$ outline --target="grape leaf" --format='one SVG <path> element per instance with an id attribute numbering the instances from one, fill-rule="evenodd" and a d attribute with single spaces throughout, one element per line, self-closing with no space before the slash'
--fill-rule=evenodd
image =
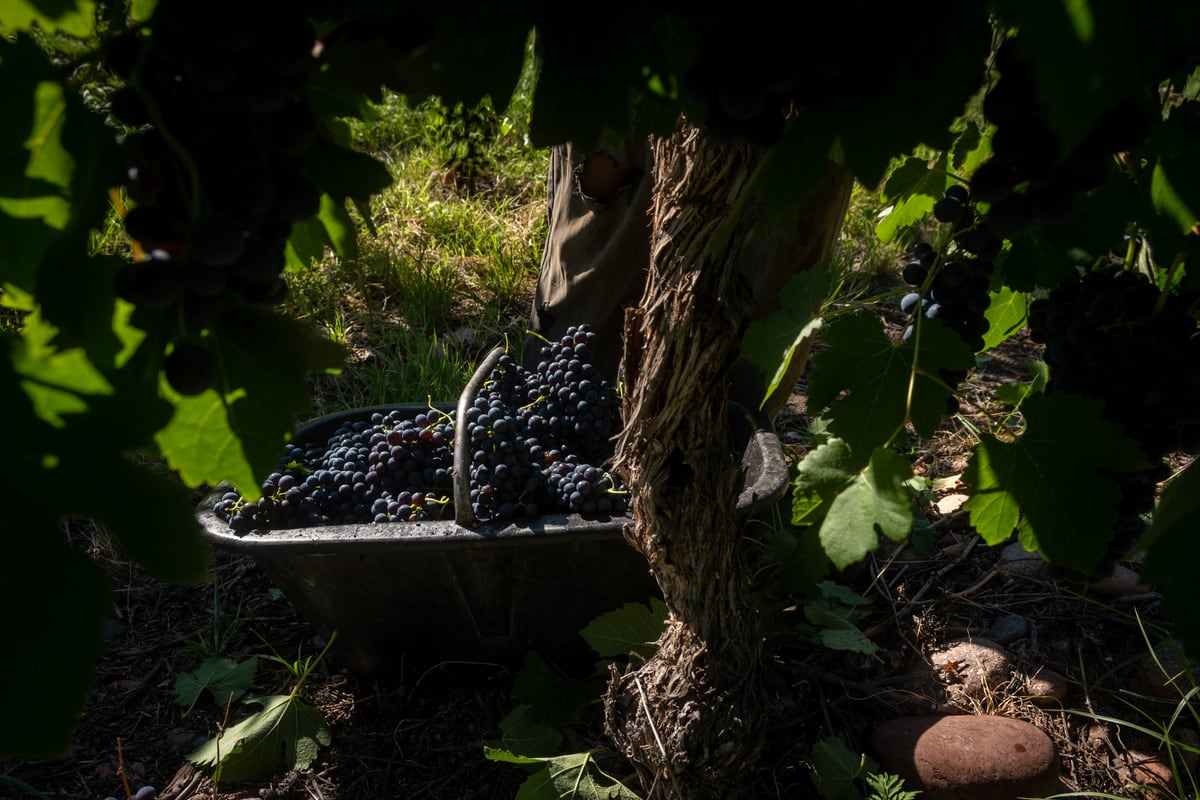
<path id="1" fill-rule="evenodd" d="M 1075 147 L 1104 111 L 1116 105 L 1122 98 L 1136 96 L 1147 85 L 1156 85 L 1168 74 L 1173 62 L 1184 53 L 1191 53 L 1195 30 L 1200 26 L 1200 8 L 1167 0 L 1149 0 L 1143 3 L 1105 2 L 1071 3 L 1029 3 L 1018 0 L 1002 0 L 993 6 L 1002 21 L 1019 29 L 1018 51 L 1031 59 L 1038 97 L 1046 107 L 1047 121 L 1062 142 L 1063 153 Z M 1164 20 L 1152 36 L 1132 36 L 1147 19 Z M 1111 56 L 1116 52 L 1123 53 L 1119 60 Z"/>
<path id="2" fill-rule="evenodd" d="M 1057 223 L 1034 223 L 1025 234 L 1014 240 L 997 263 L 997 271 L 1005 286 L 1017 292 L 1031 292 L 1040 287 L 1052 287 L 1111 252 L 1125 253 L 1124 233 L 1129 223 L 1138 219 L 1137 188 L 1124 173 L 1114 172 L 1101 187 L 1085 196 L 1076 197 L 1075 212 L 1069 220 Z"/>
<path id="3" fill-rule="evenodd" d="M 855 624 L 868 613 L 871 602 L 846 587 L 825 580 L 819 586 L 820 594 L 816 599 L 804 605 L 804 614 L 807 620 L 819 629 L 816 634 L 816 640 L 829 649 L 850 651 L 871 654 L 877 651 L 877 646 L 866 637 Z"/>
<path id="4" fill-rule="evenodd" d="M 1173 635 L 1180 639 L 1193 659 L 1200 653 L 1200 617 L 1194 612 L 1200 605 L 1200 585 L 1187 570 L 1180 572 L 1180 565 L 1196 564 L 1200 558 L 1200 537 L 1195 536 L 1200 527 L 1200 469 L 1193 463 L 1167 485 L 1155 510 L 1142 571 L 1142 579 L 1155 585 L 1162 592 L 1165 606 L 1171 618 Z"/>
<path id="5" fill-rule="evenodd" d="M 638 800 L 638 796 L 614 778 L 603 772 L 596 764 L 590 752 L 581 752 L 543 759 L 545 766 L 525 780 L 517 792 L 516 800 L 599 800 Z"/>
<path id="6" fill-rule="evenodd" d="M 597 654 L 603 657 L 623 656 L 633 652 L 649 658 L 656 652 L 658 639 L 663 632 L 668 614 L 666 605 L 659 599 L 653 597 L 648 605 L 640 603 L 627 603 L 622 608 L 600 615 L 587 624 L 581 631 L 581 635 Z"/>
<path id="7" fill-rule="evenodd" d="M 853 752 L 837 737 L 828 737 L 813 744 L 811 752 L 813 781 L 820 796 L 826 800 L 861 800 L 856 782 L 866 774 L 877 771 L 878 767 L 869 756 Z"/>
<path id="8" fill-rule="evenodd" d="M 878 546 L 878 536 L 882 534 L 897 542 L 905 541 L 911 530 L 913 522 L 911 495 L 903 482 L 912 477 L 911 465 L 897 453 L 883 448 L 875 448 L 865 470 L 848 474 L 832 501 L 821 525 L 820 538 L 826 554 L 837 568 L 842 569 L 861 560 Z"/>
<path id="9" fill-rule="evenodd" d="M 940 2 L 928 17 L 920 20 L 899 4 L 874 8 L 869 22 L 858 17 L 852 24 L 865 36 L 879 35 L 908 42 L 910 46 L 895 65 L 886 70 L 872 70 L 861 78 L 872 82 L 874 103 L 862 103 L 852 90 L 843 91 L 833 100 L 839 140 L 845 152 L 845 166 L 868 187 L 876 186 L 897 152 L 910 152 L 920 144 L 947 150 L 952 144 L 947 122 L 959 116 L 973 93 L 977 92 L 992 39 L 987 7 L 978 4 Z M 915 96 L 903 88 L 915 82 L 936 82 L 940 90 Z M 845 63 L 856 60 L 852 46 L 840 54 Z M 869 62 L 870 56 L 864 52 L 860 57 Z M 878 121 L 887 119 L 884 131 Z"/>
<path id="10" fill-rule="evenodd" d="M 176 703 L 189 711 L 207 689 L 214 701 L 221 706 L 240 699 L 251 684 L 257 669 L 257 657 L 251 657 L 241 662 L 219 656 L 210 656 L 194 671 L 180 674 L 174 683 L 173 694 Z"/>
<path id="11" fill-rule="evenodd" d="M 544 765 L 522 783 L 516 796 L 517 800 L 635 800 L 639 798 L 616 779 L 599 769 L 589 752 L 546 757 L 530 757 L 514 753 L 508 750 L 485 746 L 484 755 L 488 760 L 525 766 Z"/>
<path id="12" fill-rule="evenodd" d="M 307 325 L 283 317 L 265 308 L 230 301 L 214 327 L 222 373 L 227 386 L 240 388 L 223 398 L 214 390 L 177 400 L 177 415 L 156 435 L 156 443 L 171 465 L 190 486 L 230 482 L 247 497 L 258 497 L 260 480 L 272 471 L 295 427 L 297 416 L 309 410 L 312 399 L 305 379 L 311 371 L 339 369 L 344 362 L 344 348 L 315 334 Z"/>
<path id="13" fill-rule="evenodd" d="M 197 395 L 177 398 L 173 417 L 155 435 L 155 439 L 168 464 L 188 486 L 195 487 L 227 481 L 251 500 L 259 498 L 261 480 L 267 473 L 258 473 L 247 457 L 229 421 L 225 402 L 214 389 Z M 277 448 L 276 458 L 282 453 L 284 442 L 281 438 Z"/>
<path id="14" fill-rule="evenodd" d="M 112 613 L 111 591 L 103 571 L 84 554 L 63 542 L 56 515 L 39 518 L 21 510 L 27 498 L 6 510 L 4 558 L 0 561 L 0 618 L 10 655 L 0 660 L 0 704 L 4 709 L 6 724 L 0 727 L 0 758 L 66 758 L 72 745 L 72 733 L 95 679 L 95 665 L 104 648 L 102 621 Z M 5 485 L 20 493 L 22 486 L 6 468 L 0 468 Z"/>
<path id="15" fill-rule="evenodd" d="M 792 224 L 796 207 L 818 186 L 822 177 L 827 174 L 829 157 L 834 148 L 836 135 L 833 124 L 816 111 L 788 124 L 781 140 L 768 150 L 746 189 L 749 194 L 760 190 L 764 201 L 762 211 L 764 226 Z"/>
<path id="16" fill-rule="evenodd" d="M 469 15 L 444 15 L 440 24 L 420 46 L 391 54 L 395 70 L 404 84 L 394 88 L 413 99 L 434 94 L 450 108 L 461 102 L 468 107 L 476 106 L 484 97 L 490 97 L 498 109 L 507 105 L 522 71 L 528 34 L 535 25 L 526 6 L 519 4 L 496 6 L 486 4 L 478 7 Z M 411 25 L 412 14 L 401 13 L 392 25 Z"/>
<path id="17" fill-rule="evenodd" d="M 528 706 L 533 714 L 540 720 L 556 726 L 566 726 L 578 722 L 583 709 L 598 702 L 604 691 L 604 678 L 588 680 L 571 679 L 552 669 L 538 654 L 531 652 L 526 654 L 522 666 L 513 681 L 512 695 L 515 700 Z"/>
<path id="18" fill-rule="evenodd" d="M 327 194 L 322 194 L 320 204 L 320 211 L 315 217 L 295 223 L 287 243 L 286 254 L 288 269 L 294 271 L 304 271 L 314 262 L 324 258 L 326 246 L 341 258 L 356 258 L 358 253 L 356 233 L 353 222 L 343 202 L 336 201 Z"/>
<path id="19" fill-rule="evenodd" d="M 95 32 L 96 3 L 92 0 L 58 0 L 51 2 L 32 0 L 0 0 L 0 34 L 5 35 L 18 31 L 42 30 L 49 34 L 57 32 L 82 39 L 89 37 Z"/>
<path id="20" fill-rule="evenodd" d="M 867 617 L 871 612 L 873 601 L 847 586 L 826 580 L 817 585 L 818 599 L 813 602 L 836 613 L 839 617 L 854 622 L 860 621 Z"/>
<path id="21" fill-rule="evenodd" d="M 805 455 L 798 465 L 797 474 L 792 486 L 792 525 L 807 525 L 816 523 L 823 519 L 829 503 L 855 472 L 850 449 L 844 440 L 833 437 Z"/>
<path id="22" fill-rule="evenodd" d="M 130 0 L 128 12 L 131 18 L 139 22 L 146 22 L 151 18 L 159 0 Z"/>
<path id="23" fill-rule="evenodd" d="M 1043 392 L 1049 380 L 1049 367 L 1042 361 L 1034 361 L 1027 365 L 1031 375 L 1030 382 L 1013 381 L 1004 383 L 997 387 L 994 394 L 998 400 L 1014 408 L 1019 407 L 1030 394 Z"/>
<path id="24" fill-rule="evenodd" d="M 803 528 L 794 527 L 785 519 L 781 519 L 781 523 L 766 533 L 766 542 L 768 546 L 767 561 L 775 568 L 774 577 L 789 594 L 801 594 L 808 591 L 828 574 L 828 561 L 820 545 L 817 527 Z"/>
<path id="25" fill-rule="evenodd" d="M 338 145 L 324 138 L 319 138 L 306 156 L 305 171 L 319 188 L 336 202 L 343 203 L 347 198 L 366 203 L 375 194 L 391 186 L 394 179 L 387 166 L 382 162 L 367 154 Z"/>
<path id="26" fill-rule="evenodd" d="M 978 168 L 992 154 L 990 134 L 985 137 L 973 120 L 968 120 L 956 139 L 950 153 L 950 166 L 963 176 L 971 176 Z"/>
<path id="27" fill-rule="evenodd" d="M 974 528 L 989 545 L 1003 542 L 1016 531 L 1027 550 L 1039 550 L 1049 561 L 1089 573 L 1103 557 L 1117 517 L 1113 505 L 1119 497 L 1118 483 L 1105 472 L 1134 471 L 1145 467 L 1145 458 L 1121 429 L 1101 416 L 1102 405 L 1097 401 L 1061 392 L 1052 395 L 1032 394 L 1023 401 L 1026 430 L 1014 442 L 1005 442 L 983 433 L 961 478 L 971 489 L 971 498 L 964 504 Z"/>
<path id="28" fill-rule="evenodd" d="M 939 369 L 970 369 L 974 364 L 974 357 L 960 339 L 935 321 L 923 320 L 919 340 L 918 367 L 912 385 L 911 406 L 907 402 L 911 376 L 914 369 L 914 345 L 889 342 L 880 319 L 856 313 L 827 322 L 822 338 L 827 347 L 815 355 L 809 382 L 808 400 L 810 409 L 830 407 L 822 416 L 827 419 L 830 433 L 845 440 L 855 459 L 862 463 L 875 448 L 887 442 L 909 421 L 921 436 L 931 436 L 944 414 L 948 388 L 936 376 Z M 839 398 L 839 393 L 847 390 L 849 395 Z"/>
<path id="29" fill-rule="evenodd" d="M 1195 151 L 1194 143 L 1200 128 L 1200 114 L 1195 103 L 1187 103 L 1173 111 L 1168 119 L 1155 132 L 1145 149 L 1147 160 L 1153 164 L 1149 189 L 1149 201 L 1157 213 L 1174 225 L 1173 233 L 1187 235 L 1200 223 L 1200 191 L 1195 187 L 1200 176 L 1200 158 Z"/>
<path id="30" fill-rule="evenodd" d="M 1181 190 L 1189 184 L 1185 181 L 1179 181 L 1181 169 L 1167 169 L 1160 160 L 1153 167 L 1151 181 L 1151 196 L 1156 211 L 1173 219 L 1182 233 L 1189 233 L 1200 221 L 1200 204 L 1194 205 L 1182 195 Z M 1195 177 L 1189 174 L 1188 178 Z"/>
<path id="31" fill-rule="evenodd" d="M 187 755 L 188 760 L 195 764 L 216 769 L 214 780 L 236 783 L 284 770 L 303 770 L 308 768 L 317 757 L 320 747 L 329 745 L 331 741 L 330 729 L 320 712 L 298 697 L 291 695 L 277 695 L 249 699 L 246 703 L 260 706 L 262 710 L 234 725 Z"/>
<path id="32" fill-rule="evenodd" d="M 539 757 L 554 756 L 562 741 L 562 733 L 552 724 L 538 718 L 532 713 L 532 707 L 526 704 L 520 704 L 507 714 L 498 724 L 501 731 L 501 740 L 490 742 L 489 747 L 496 750 L 502 750 L 512 754 L 530 757 Z"/>
<path id="33" fill-rule="evenodd" d="M 817 314 L 821 304 L 829 292 L 830 276 L 828 266 L 822 262 L 792 277 L 780 293 L 780 309 L 764 319 L 750 322 L 741 344 L 741 354 L 764 374 L 770 377 L 762 397 L 763 401 L 777 389 L 793 359 L 796 350 L 806 338 L 814 336 L 822 323 Z"/>
<path id="34" fill-rule="evenodd" d="M 105 531 L 141 566 L 160 579 L 180 583 L 197 583 L 207 580 L 211 550 L 195 516 L 192 492 L 165 471 L 135 463 L 122 453 L 110 452 L 103 455 L 96 453 L 86 460 L 79 459 L 71 471 L 74 476 L 61 475 L 58 480 L 74 487 L 72 499 L 57 504 L 63 513 L 73 513 L 91 518 L 102 524 Z M 136 498 L 136 514 L 130 511 L 131 498 Z M 105 475 L 103 483 L 94 479 L 94 475 Z M 83 431 L 75 431 L 75 437 L 86 436 Z"/>
<path id="35" fill-rule="evenodd" d="M 821 646 L 831 650 L 859 653 L 865 655 L 874 655 L 878 650 L 878 646 L 869 639 L 862 631 L 852 624 L 844 621 L 840 621 L 823 626 L 814 637 Z"/>
<path id="36" fill-rule="evenodd" d="M 926 159 L 909 157 L 890 174 L 882 192 L 882 198 L 892 204 L 891 211 L 876 225 L 876 235 L 881 241 L 890 242 L 898 231 L 922 218 L 931 211 L 937 199 L 944 194 L 948 181 L 943 156 L 935 169 L 930 167 Z"/>
<path id="37" fill-rule="evenodd" d="M 1027 311 L 1025 295 L 1002 286 L 998 291 L 991 292 L 989 305 L 984 315 L 990 325 L 984 337 L 984 350 L 990 350 L 1017 333 L 1025 323 Z"/>

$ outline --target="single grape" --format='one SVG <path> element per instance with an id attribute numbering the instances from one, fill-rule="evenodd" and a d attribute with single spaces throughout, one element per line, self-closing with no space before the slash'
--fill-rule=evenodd
<path id="1" fill-rule="evenodd" d="M 169 384 L 179 393 L 185 395 L 197 395 L 215 386 L 218 372 L 215 360 L 210 352 L 201 345 L 185 341 L 177 342 L 171 353 L 164 359 L 163 372 Z"/>

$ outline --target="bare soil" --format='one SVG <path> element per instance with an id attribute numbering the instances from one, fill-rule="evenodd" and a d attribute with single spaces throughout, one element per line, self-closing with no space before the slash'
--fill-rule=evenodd
<path id="1" fill-rule="evenodd" d="M 1000 560 L 1000 548 L 982 545 L 952 501 L 936 502 L 956 493 L 974 428 L 990 431 L 996 423 L 991 393 L 999 382 L 1025 378 L 1024 365 L 1038 351 L 1026 338 L 1015 337 L 969 378 L 960 413 L 932 441 L 911 440 L 915 468 L 933 481 L 926 547 L 888 548 L 836 579 L 873 600 L 873 613 L 860 625 L 880 648 L 875 657 L 813 648 L 783 628 L 770 636 L 773 684 L 769 742 L 756 783 L 758 797 L 812 798 L 811 744 L 827 736 L 839 736 L 853 751 L 866 752 L 872 725 L 898 715 L 931 711 L 1000 714 L 1028 720 L 1050 735 L 1061 756 L 1064 791 L 1107 792 L 1126 797 L 1183 795 L 1124 789 L 1132 775 L 1145 784 L 1156 772 L 1129 773 L 1129 758 L 1167 752 L 1131 727 L 1091 720 L 1081 713 L 1106 715 L 1152 728 L 1168 719 L 1180 698 L 1148 655 L 1159 642 L 1160 597 L 1149 589 L 1108 596 L 1067 577 L 1022 577 Z M 250 558 L 217 552 L 213 561 L 214 582 L 196 586 L 166 586 L 147 575 L 85 526 L 70 531 L 81 547 L 90 549 L 110 575 L 116 600 L 94 689 L 77 729 L 74 752 L 63 760 L 0 764 L 0 797 L 125 798 L 147 785 L 169 800 L 444 798 L 513 798 L 527 773 L 483 758 L 483 743 L 498 736 L 497 722 L 512 709 L 513 669 L 490 664 L 449 663 L 373 681 L 345 669 L 334 649 L 310 677 L 305 696 L 327 717 L 333 737 L 312 768 L 241 785 L 216 785 L 186 761 L 186 754 L 229 722 L 224 709 L 203 701 L 187 714 L 173 699 L 174 680 L 213 652 L 237 658 L 274 651 L 289 659 L 315 656 L 324 644 L 320 634 L 278 592 Z M 1026 674 L 1050 669 L 1064 678 L 1068 693 L 1056 704 L 1032 698 L 1018 682 L 997 686 L 984 698 L 966 702 L 948 690 L 957 676 L 935 673 L 929 654 L 950 640 L 983 636 L 999 619 L 1013 615 L 1026 621 L 1027 633 L 1008 647 Z M 803 452 L 803 381 L 777 425 L 788 452 Z M 263 659 L 250 694 L 286 693 L 292 678 L 283 667 Z M 575 748 L 606 747 L 600 715 L 592 712 L 569 734 Z M 1172 730 L 1172 737 L 1196 743 L 1195 722 L 1185 713 Z M 625 778 L 632 773 L 614 758 L 615 773 Z M 1160 661 L 1170 671 L 1169 652 L 1162 650 Z M 913 673 L 936 680 L 913 684 Z"/>

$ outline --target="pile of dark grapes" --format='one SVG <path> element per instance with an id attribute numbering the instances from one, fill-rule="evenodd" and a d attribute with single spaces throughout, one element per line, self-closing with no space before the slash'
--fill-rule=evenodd
<path id="1" fill-rule="evenodd" d="M 1171 473 L 1163 458 L 1174 452 L 1195 453 L 1200 445 L 1200 334 L 1194 314 L 1200 297 L 1196 292 L 1163 294 L 1141 273 L 1125 270 L 1098 270 L 1064 282 L 1029 306 L 1030 338 L 1045 345 L 1045 360 L 1051 371 L 1046 392 L 1070 392 L 1103 401 L 1105 417 L 1121 427 L 1139 446 L 1151 466 L 1143 472 L 1111 475 L 1121 486 L 1122 497 L 1117 506 L 1119 522 L 1110 551 L 1114 559 L 1135 542 L 1145 528 L 1141 516 L 1154 508 L 1156 485 Z"/>
<path id="2" fill-rule="evenodd" d="M 622 513 L 626 507 L 624 488 L 600 466 L 612 456 L 612 439 L 620 427 L 620 398 L 589 361 L 597 335 L 586 326 L 568 328 L 561 340 L 542 347 L 537 368 L 526 371 L 510 357 L 504 356 L 465 415 L 472 451 L 470 466 L 472 510 L 479 519 L 518 515 L 537 516 L 543 508 L 594 513 Z"/>
<path id="3" fill-rule="evenodd" d="M 562 340 L 543 346 L 537 369 L 525 370 L 509 354 L 502 355 L 465 410 L 469 453 L 463 453 L 462 464 L 468 471 L 470 504 L 476 520 L 485 521 L 536 517 L 547 513 L 576 512 L 587 515 L 624 513 L 628 491 L 602 466 L 612 457 L 612 438 L 620 429 L 620 399 L 613 387 L 599 377 L 588 356 L 597 335 L 583 326 L 568 329 Z M 325 442 L 289 443 L 275 470 L 262 485 L 262 498 L 252 503 L 233 490 L 223 494 L 213 511 L 236 531 L 330 525 L 452 519 L 456 425 L 453 416 L 432 410 L 411 418 L 396 410 L 341 424 Z"/>
<path id="4" fill-rule="evenodd" d="M 294 223 L 317 214 L 321 193 L 306 174 L 304 159 L 318 139 L 317 122 L 307 103 L 303 85 L 313 67 L 316 34 L 302 16 L 278 4 L 191 3 L 186 0 L 160 0 L 146 31 L 134 30 L 112 39 L 106 47 L 106 63 L 124 83 L 111 98 L 111 115 L 128 130 L 122 140 L 128 164 L 127 195 L 133 204 L 124 217 L 125 229 L 138 246 L 142 258 L 127 265 L 117 277 L 117 294 L 140 308 L 164 311 L 168 318 L 183 320 L 163 369 L 174 389 L 185 394 L 200 393 L 212 385 L 217 370 L 200 334 L 217 316 L 229 291 L 251 302 L 273 304 L 284 300 L 288 287 L 282 276 L 285 247 Z"/>
<path id="5" fill-rule="evenodd" d="M 261 486 L 262 498 L 251 502 L 232 491 L 224 494 L 213 510 L 237 532 L 257 528 L 288 528 L 401 520 L 412 521 L 441 518 L 444 509 L 451 507 L 451 483 L 453 427 L 452 417 L 433 411 L 409 419 L 399 410 L 386 413 L 375 412 L 368 419 L 343 422 L 325 442 L 305 444 L 289 443 L 276 469 Z"/>
<path id="6" fill-rule="evenodd" d="M 991 156 L 971 177 L 971 193 L 974 200 L 991 204 L 984 219 L 988 230 L 1004 239 L 1016 239 L 1036 221 L 1056 223 L 1070 217 L 1076 194 L 1100 187 L 1113 169 L 1113 155 L 1133 149 L 1144 140 L 1150 129 L 1153 105 L 1131 95 L 1104 112 L 1078 144 L 1067 151 L 1050 126 L 1046 107 L 1039 98 L 1031 64 L 1017 52 L 1016 39 L 1008 40 L 997 49 L 995 63 L 1000 76 L 983 100 L 983 114 L 995 126 Z"/>

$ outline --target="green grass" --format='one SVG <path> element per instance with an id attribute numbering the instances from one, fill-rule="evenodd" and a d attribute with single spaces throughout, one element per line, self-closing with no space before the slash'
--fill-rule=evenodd
<path id="1" fill-rule="evenodd" d="M 516 116 L 498 114 L 487 99 L 474 109 L 446 109 L 435 99 L 412 105 L 394 94 L 375 107 L 371 120 L 349 122 L 356 146 L 387 162 L 396 183 L 372 200 L 370 225 L 360 219 L 357 257 L 345 260 L 328 253 L 325 259 L 289 276 L 292 292 L 282 312 L 309 321 L 321 332 L 346 346 L 349 358 L 341 375 L 315 378 L 314 415 L 365 406 L 455 399 L 484 353 L 507 340 L 518 350 L 530 310 L 545 231 L 545 174 L 549 153 L 529 146 Z"/>

